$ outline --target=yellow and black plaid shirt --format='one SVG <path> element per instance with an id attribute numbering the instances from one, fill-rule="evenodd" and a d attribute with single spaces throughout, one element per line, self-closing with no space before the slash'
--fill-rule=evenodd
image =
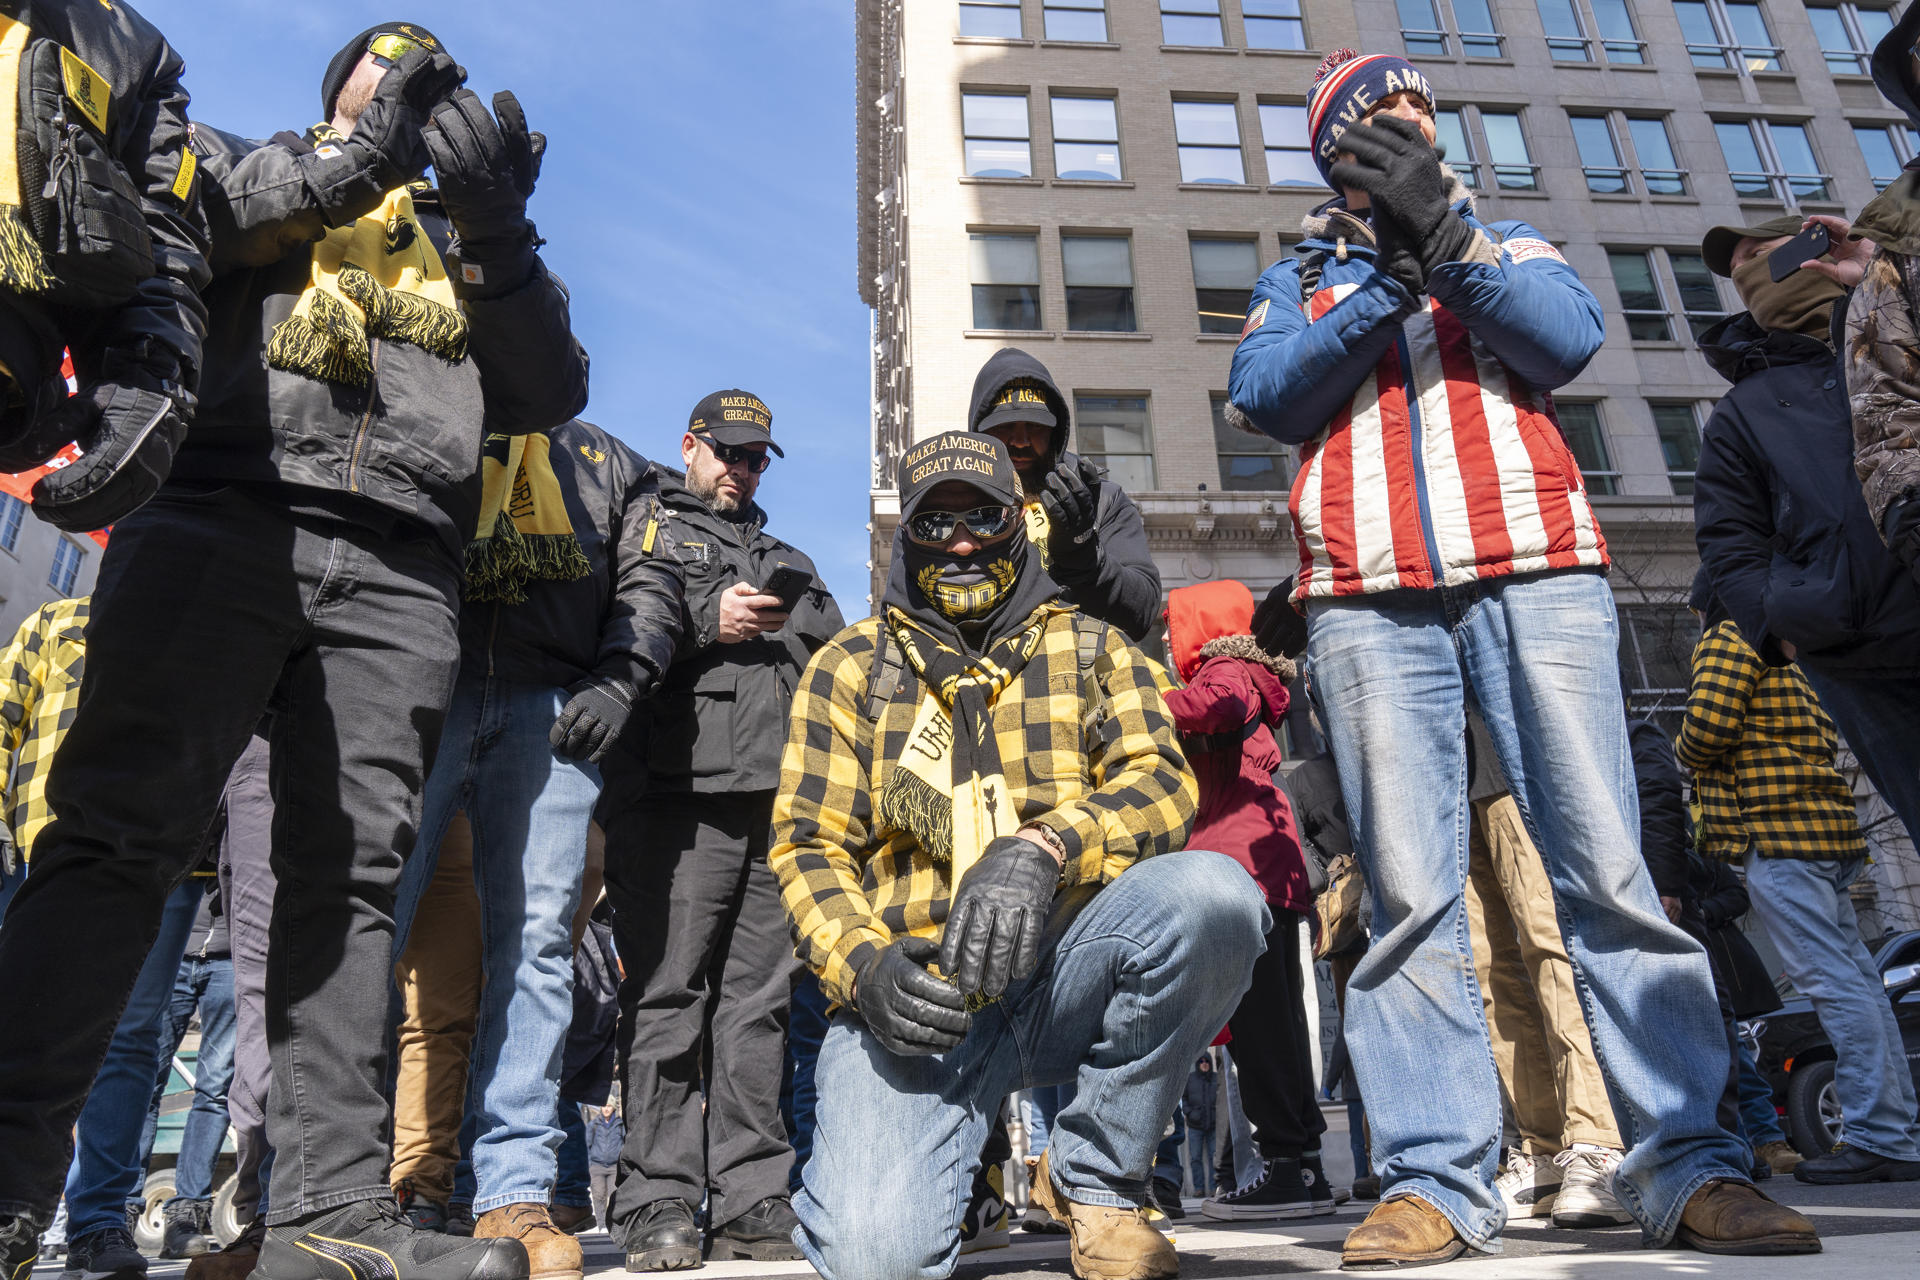
<path id="1" fill-rule="evenodd" d="M 85 629 L 89 614 L 89 597 L 52 601 L 24 620 L 0 662 L 6 685 L 0 697 L 0 733 L 4 734 L 7 769 L 3 811 L 21 855 L 29 858 L 33 839 L 52 817 L 46 801 L 46 781 L 53 754 L 74 718 L 85 659 Z"/>
<path id="2" fill-rule="evenodd" d="M 905 747 L 924 688 L 908 665 L 877 723 L 869 718 L 869 683 L 880 619 L 870 617 L 847 628 L 812 657 L 795 696 L 774 812 L 771 860 L 797 940 L 797 953 L 818 973 L 831 1000 L 849 1004 L 854 977 L 873 951 L 906 934 L 937 938 L 948 911 L 948 877 L 906 832 L 878 826 L 874 801 Z M 1197 809 L 1197 786 L 1146 660 L 1113 628 L 1107 629 L 1105 654 L 1094 670 L 1101 696 L 1097 708 L 1084 703 L 1073 611 L 1057 609 L 1036 654 L 991 707 L 1004 779 L 1021 824 L 1041 824 L 1057 834 L 1067 851 L 1062 884 L 1111 881 L 1138 859 L 1182 848 Z"/>
<path id="3" fill-rule="evenodd" d="M 1676 743 L 1679 760 L 1692 771 L 1701 813 L 1700 847 L 1704 856 L 1732 862 L 1744 858 L 1750 842 L 1762 857 L 1813 860 L 1844 860 L 1868 855 L 1849 786 L 1835 766 L 1837 731 L 1798 666 L 1768 667 L 1747 643 L 1731 620 L 1708 629 L 1693 653 L 1691 684 L 1684 721 Z"/>

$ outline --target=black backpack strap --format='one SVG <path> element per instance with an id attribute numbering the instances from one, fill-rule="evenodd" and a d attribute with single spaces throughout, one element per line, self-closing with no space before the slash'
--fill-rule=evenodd
<path id="1" fill-rule="evenodd" d="M 1317 288 L 1323 274 L 1328 255 L 1325 251 L 1316 249 L 1305 256 L 1302 262 L 1299 276 L 1300 304 L 1304 308 Z"/>
<path id="2" fill-rule="evenodd" d="M 867 707 L 867 718 L 877 724 L 900 685 L 905 667 L 904 659 L 891 639 L 890 629 L 883 618 L 879 625 L 874 654 L 869 673 Z"/>

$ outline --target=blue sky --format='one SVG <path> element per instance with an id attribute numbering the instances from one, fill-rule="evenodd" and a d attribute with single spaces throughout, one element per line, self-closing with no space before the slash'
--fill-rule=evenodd
<path id="1" fill-rule="evenodd" d="M 194 118 L 253 137 L 304 129 L 319 117 L 319 81 L 329 58 L 360 29 L 389 20 L 416 20 L 440 36 L 483 98 L 510 87 L 550 144 L 530 213 L 547 241 L 542 256 L 570 284 L 575 330 L 593 357 L 591 419 L 646 455 L 678 464 L 678 443 L 691 406 L 709 391 L 740 385 L 766 399 L 787 458 L 768 469 L 760 493 L 772 530 L 812 556 L 849 619 L 867 613 L 868 312 L 856 294 L 852 10 L 849 0 L 545 0 L 407 0 L 397 5 L 346 0 L 306 5 L 280 0 L 134 0 L 185 57 Z"/>

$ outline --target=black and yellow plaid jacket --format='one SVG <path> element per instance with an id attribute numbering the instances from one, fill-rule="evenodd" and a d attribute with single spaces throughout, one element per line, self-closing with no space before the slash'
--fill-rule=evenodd
<path id="1" fill-rule="evenodd" d="M 85 657 L 85 630 L 89 614 L 89 597 L 50 601 L 22 623 L 0 661 L 0 675 L 7 681 L 0 695 L 0 735 L 4 735 L 7 770 L 1 811 L 23 856 L 30 858 L 33 839 L 52 817 L 46 801 L 46 780 L 54 752 L 75 717 Z"/>
<path id="2" fill-rule="evenodd" d="M 1701 812 L 1700 849 L 1705 856 L 1731 862 L 1743 859 L 1750 843 L 1761 857 L 1813 860 L 1844 860 L 1868 855 L 1849 786 L 1835 766 L 1838 733 L 1798 666 L 1768 667 L 1746 642 L 1733 621 L 1722 621 L 1707 631 L 1693 653 L 1690 693 L 1677 745 L 1678 759 L 1692 771 Z"/>
<path id="3" fill-rule="evenodd" d="M 813 655 L 795 696 L 774 811 L 771 860 L 797 940 L 797 954 L 815 970 L 831 1000 L 849 1004 L 854 977 L 874 951 L 907 934 L 936 938 L 949 910 L 948 874 L 906 833 L 877 826 L 874 801 L 906 745 L 923 687 L 909 666 L 875 722 L 869 715 L 869 685 L 880 619 L 857 621 Z M 1057 834 L 1067 851 L 1062 885 L 1109 882 L 1137 860 L 1182 848 L 1197 810 L 1197 786 L 1148 663 L 1115 627 L 1106 629 L 1105 652 L 1092 673 L 1098 696 L 1084 695 L 1072 610 L 1056 609 L 1037 653 L 991 707 L 1005 782 L 1021 824 L 1041 824 Z"/>

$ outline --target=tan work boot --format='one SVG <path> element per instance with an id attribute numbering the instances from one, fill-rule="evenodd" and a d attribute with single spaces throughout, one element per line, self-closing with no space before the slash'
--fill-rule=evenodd
<path id="1" fill-rule="evenodd" d="M 1756 1161 L 1765 1163 L 1774 1174 L 1788 1174 L 1805 1161 L 1803 1157 L 1789 1142 L 1777 1140 L 1761 1144 L 1754 1149 Z"/>
<path id="2" fill-rule="evenodd" d="M 1071 1201 L 1051 1181 L 1049 1153 L 1041 1155 L 1032 1179 L 1031 1200 L 1068 1229 L 1072 1270 L 1082 1280 L 1171 1280 L 1179 1274 L 1178 1258 L 1173 1245 L 1147 1222 L 1144 1210 L 1137 1207 L 1122 1208 Z"/>
<path id="3" fill-rule="evenodd" d="M 1675 1242 L 1705 1253 L 1739 1255 L 1789 1255 L 1821 1252 L 1822 1246 L 1811 1220 L 1792 1209 L 1775 1203 L 1749 1182 L 1716 1178 L 1695 1192 L 1684 1207 Z"/>
<path id="4" fill-rule="evenodd" d="M 547 1206 L 535 1203 L 517 1203 L 492 1210 L 482 1215 L 475 1224 L 473 1238 L 477 1240 L 494 1238 L 517 1239 L 527 1252 L 531 1280 L 583 1280 L 583 1254 L 578 1240 L 558 1228 L 552 1220 Z"/>
<path id="5" fill-rule="evenodd" d="M 1390 1198 L 1376 1205 L 1365 1220 L 1348 1234 L 1342 1250 L 1342 1267 L 1346 1270 L 1381 1270 L 1436 1264 L 1456 1258 L 1468 1248 L 1451 1223 L 1439 1210 L 1418 1197 L 1406 1195 Z"/>
<path id="6" fill-rule="evenodd" d="M 217 1251 L 191 1259 L 186 1269 L 186 1280 L 247 1280 L 257 1266 L 267 1227 L 265 1218 L 255 1218 L 232 1243 Z"/>

